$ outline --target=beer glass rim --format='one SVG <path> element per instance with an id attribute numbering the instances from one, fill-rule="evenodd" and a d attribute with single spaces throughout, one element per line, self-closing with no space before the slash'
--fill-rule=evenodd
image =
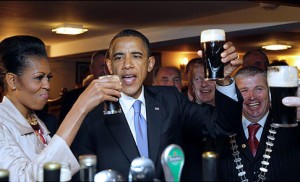
<path id="1" fill-rule="evenodd" d="M 298 87 L 299 77 L 298 68 L 295 66 L 283 65 L 285 66 L 278 65 L 275 66 L 269 66 L 267 72 L 267 80 L 269 87 Z"/>
<path id="2" fill-rule="evenodd" d="M 201 31 L 200 42 L 202 43 L 212 41 L 225 41 L 226 38 L 225 34 L 225 30 L 221 29 L 220 29 L 214 28 L 216 29 L 208 29 Z"/>
<path id="3" fill-rule="evenodd" d="M 289 65 L 274 65 L 272 66 L 267 66 L 270 67 L 290 67 L 297 68 L 297 66 Z"/>

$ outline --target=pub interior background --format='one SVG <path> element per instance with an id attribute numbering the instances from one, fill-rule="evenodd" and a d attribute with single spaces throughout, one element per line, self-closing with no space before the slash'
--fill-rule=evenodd
<path id="1" fill-rule="evenodd" d="M 0 41 L 6 37 L 21 34 L 27 34 L 36 36 L 42 39 L 46 44 L 54 77 L 51 83 L 50 100 L 59 97 L 62 88 L 69 90 L 74 89 L 76 82 L 80 82 L 88 66 L 92 53 L 97 50 L 106 50 L 112 37 L 122 29 L 131 28 L 140 31 L 148 37 L 153 47 L 153 53 L 157 60 L 156 66 L 160 65 L 164 66 L 171 65 L 182 69 L 183 71 L 187 60 L 197 57 L 196 51 L 200 49 L 200 32 L 205 29 L 212 28 L 223 28 L 226 32 L 226 39 L 233 42 L 241 58 L 249 50 L 261 47 L 268 44 L 286 44 L 292 47 L 286 50 L 272 51 L 265 50 L 269 60 L 286 60 L 288 64 L 296 66 L 300 69 L 300 29 L 299 2 L 285 0 L 281 1 L 140 1 L 32 1 L 0 1 L 1 10 L 0 15 L 1 28 Z M 89 30 L 85 33 L 77 35 L 57 35 L 51 30 L 61 24 L 69 24 L 80 25 Z M 150 74 L 145 84 L 151 84 L 151 74 Z"/>

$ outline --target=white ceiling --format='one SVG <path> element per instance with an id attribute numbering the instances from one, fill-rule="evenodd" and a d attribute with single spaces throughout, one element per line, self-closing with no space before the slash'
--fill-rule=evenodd
<path id="1" fill-rule="evenodd" d="M 202 29 L 216 27 L 225 29 L 228 34 L 228 39 L 234 42 L 239 51 L 246 51 L 250 49 L 258 47 L 269 42 L 280 42 L 292 44 L 293 48 L 288 51 L 282 52 L 282 54 L 291 54 L 300 53 L 300 28 L 299 3 L 292 1 L 284 0 L 286 1 L 276 1 L 280 6 L 273 10 L 267 10 L 261 7 L 259 1 L 140 1 L 0 1 L 0 5 L 1 9 L 0 14 L 0 41 L 6 37 L 21 34 L 27 34 L 36 36 L 42 39 L 49 48 L 50 57 L 83 56 L 95 50 L 106 49 L 112 36 L 121 30 L 127 28 L 131 28 L 139 30 L 147 36 L 154 45 L 154 50 L 177 51 L 195 51 L 198 49 L 199 35 Z M 75 36 L 59 35 L 54 34 L 51 30 L 61 23 L 80 24 L 89 29 L 87 33 Z"/>

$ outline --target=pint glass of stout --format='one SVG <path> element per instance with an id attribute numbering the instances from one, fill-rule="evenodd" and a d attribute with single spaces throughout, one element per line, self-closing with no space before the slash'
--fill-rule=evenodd
<path id="1" fill-rule="evenodd" d="M 271 97 L 271 103 L 272 115 L 273 123 L 278 125 L 280 127 L 294 127 L 298 125 L 297 120 L 297 107 L 291 107 L 285 106 L 281 103 L 283 98 L 289 96 L 296 96 L 298 87 L 298 71 L 297 67 L 291 66 L 269 66 L 268 69 L 267 76 L 268 84 L 270 89 Z"/>
<path id="2" fill-rule="evenodd" d="M 201 45 L 203 52 L 203 57 L 205 61 L 205 80 L 220 80 L 224 79 L 224 65 L 221 61 L 221 54 L 224 50 L 223 46 L 225 42 L 225 31 L 221 29 L 209 29 L 201 32 Z"/>

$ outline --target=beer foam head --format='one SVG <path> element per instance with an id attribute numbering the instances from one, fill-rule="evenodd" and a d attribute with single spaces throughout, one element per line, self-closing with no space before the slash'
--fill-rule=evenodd
<path id="1" fill-rule="evenodd" d="M 298 71 L 297 67 L 293 66 L 270 66 L 269 68 L 268 66 L 267 78 L 269 87 L 298 87 Z"/>
<path id="2" fill-rule="evenodd" d="M 201 42 L 218 41 L 225 41 L 225 31 L 222 29 L 207 29 L 209 30 L 205 30 L 201 32 Z"/>

